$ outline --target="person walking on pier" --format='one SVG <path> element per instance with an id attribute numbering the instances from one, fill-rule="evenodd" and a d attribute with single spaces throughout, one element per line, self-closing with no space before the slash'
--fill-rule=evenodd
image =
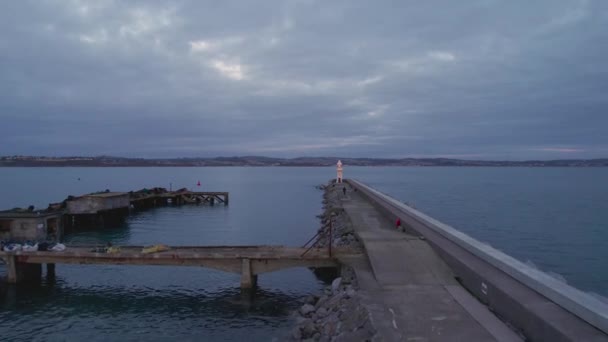
<path id="1" fill-rule="evenodd" d="M 401 221 L 399 217 L 396 220 L 396 227 L 397 231 L 403 231 L 401 225 Z"/>
<path id="2" fill-rule="evenodd" d="M 343 191 L 343 195 L 346 196 L 346 189 L 344 186 L 342 190 Z"/>

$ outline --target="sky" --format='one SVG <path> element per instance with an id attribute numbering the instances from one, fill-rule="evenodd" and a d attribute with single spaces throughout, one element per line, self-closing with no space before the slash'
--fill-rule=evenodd
<path id="1" fill-rule="evenodd" d="M 249 155 L 284 157 L 311 156 L 373 157 L 443 157 L 467 159 L 563 159 L 608 157 L 608 1 L 576 0 L 358 1 L 354 0 L 206 1 L 21 0 L 0 2 L 0 155 L 107 155 L 133 157 L 203 157 Z"/>

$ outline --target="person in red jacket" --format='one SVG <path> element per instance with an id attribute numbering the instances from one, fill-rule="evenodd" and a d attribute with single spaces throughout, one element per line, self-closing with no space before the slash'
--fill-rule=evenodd
<path id="1" fill-rule="evenodd" d="M 397 218 L 396 221 L 396 228 L 398 231 L 402 231 L 401 222 L 400 218 Z"/>

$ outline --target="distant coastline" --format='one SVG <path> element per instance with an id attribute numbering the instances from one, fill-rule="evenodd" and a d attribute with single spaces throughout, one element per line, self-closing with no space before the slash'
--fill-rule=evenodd
<path id="1" fill-rule="evenodd" d="M 104 156 L 94 157 L 52 157 L 30 156 L 5 156 L 0 158 L 0 167 L 178 167 L 198 167 L 207 166 L 211 167 L 224 166 L 284 166 L 295 167 L 334 166 L 339 158 L 345 165 L 354 166 L 467 166 L 494 167 L 608 167 L 608 158 L 598 159 L 537 160 L 515 161 L 466 160 L 442 158 L 404 158 L 400 159 L 378 158 L 348 158 L 326 157 L 277 158 L 258 156 L 200 158 L 177 158 L 157 159 L 131 158 Z"/>

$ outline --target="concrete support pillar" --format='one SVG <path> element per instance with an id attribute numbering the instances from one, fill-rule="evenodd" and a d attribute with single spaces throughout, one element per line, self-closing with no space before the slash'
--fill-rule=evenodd
<path id="1" fill-rule="evenodd" d="M 215 200 L 215 198 L 214 197 L 210 197 L 210 205 L 213 206 L 214 206 Z"/>
<path id="2" fill-rule="evenodd" d="M 229 195 L 227 192 L 225 195 L 225 199 L 224 204 L 227 205 L 229 204 Z"/>
<path id="3" fill-rule="evenodd" d="M 14 255 L 8 255 L 5 259 L 6 264 L 7 268 L 7 282 L 10 284 L 15 284 L 23 282 L 33 282 L 40 281 L 42 274 L 42 264 L 37 264 L 19 263 Z"/>
<path id="4" fill-rule="evenodd" d="M 257 275 L 254 275 L 252 272 L 251 262 L 250 259 L 242 259 L 241 282 L 241 288 L 244 289 L 252 289 L 256 287 L 257 283 Z"/>
<path id="5" fill-rule="evenodd" d="M 58 220 L 57 234 L 57 238 L 56 242 L 60 242 L 63 241 L 64 234 L 65 230 L 65 223 L 63 218 L 62 218 Z"/>
<path id="6" fill-rule="evenodd" d="M 51 263 L 52 264 L 46 264 L 46 268 L 47 272 L 46 273 L 47 277 L 54 278 L 56 273 L 55 272 L 55 264 Z"/>
<path id="7" fill-rule="evenodd" d="M 7 270 L 7 282 L 10 284 L 16 284 L 18 279 L 17 272 L 17 266 L 16 259 L 14 255 L 9 255 L 4 259 L 6 264 Z"/>

